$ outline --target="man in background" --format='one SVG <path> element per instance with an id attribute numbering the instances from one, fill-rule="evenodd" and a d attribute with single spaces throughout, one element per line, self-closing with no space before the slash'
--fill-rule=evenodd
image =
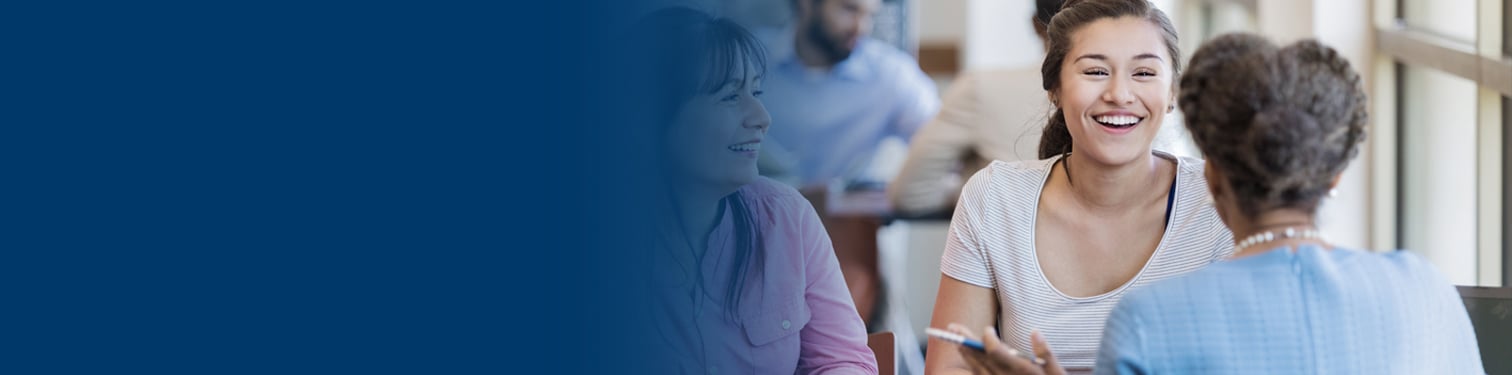
<path id="1" fill-rule="evenodd" d="M 796 186 L 814 202 L 828 230 L 859 314 L 870 324 L 880 284 L 878 276 L 876 232 L 884 212 L 840 209 L 829 198 L 833 186 L 850 186 L 832 190 L 881 189 L 881 184 L 868 181 L 888 181 L 892 176 L 869 176 L 865 173 L 883 141 L 893 136 L 906 142 L 938 110 L 939 100 L 933 82 L 922 72 L 913 56 L 888 44 L 868 37 L 881 0 L 792 0 L 794 19 L 787 28 L 758 33 L 768 47 L 770 65 L 763 82 L 764 102 L 772 116 L 772 126 L 762 147 L 761 173 Z"/>

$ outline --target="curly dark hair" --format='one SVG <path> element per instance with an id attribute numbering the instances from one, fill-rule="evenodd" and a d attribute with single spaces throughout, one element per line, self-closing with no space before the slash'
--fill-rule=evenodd
<path id="1" fill-rule="evenodd" d="M 1186 125 L 1211 166 L 1222 172 L 1238 200 L 1241 212 L 1249 218 L 1276 208 L 1300 209 L 1312 215 L 1334 179 L 1357 153 L 1367 131 L 1366 97 L 1359 74 L 1333 49 L 1313 40 L 1304 40 L 1280 48 L 1261 37 L 1250 34 L 1226 34 L 1209 41 L 1194 53 L 1190 69 L 1180 80 L 1179 104 L 1185 115 Z"/>
<path id="2" fill-rule="evenodd" d="M 1126 17 L 1137 17 L 1147 20 L 1159 28 L 1168 51 L 1172 66 L 1172 76 L 1179 76 L 1182 67 L 1180 61 L 1181 56 L 1175 27 L 1166 15 L 1147 0 L 1068 0 L 1050 19 L 1048 29 L 1048 48 L 1041 68 L 1042 78 L 1042 88 L 1048 92 L 1054 92 L 1060 88 L 1060 75 L 1063 63 L 1071 48 L 1071 37 L 1074 32 L 1089 24 L 1102 19 Z M 1072 141 L 1063 110 L 1057 108 L 1050 117 L 1042 133 L 1038 156 L 1042 159 L 1071 152 Z"/>

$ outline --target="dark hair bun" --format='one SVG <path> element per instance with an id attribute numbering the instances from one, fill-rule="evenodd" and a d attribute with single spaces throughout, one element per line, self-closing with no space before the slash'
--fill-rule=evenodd
<path id="1" fill-rule="evenodd" d="M 1246 137 L 1252 142 L 1253 153 L 1247 161 L 1256 175 L 1267 181 L 1268 193 L 1264 200 L 1271 201 L 1287 201 L 1307 196 L 1306 192 L 1314 190 L 1326 190 L 1329 180 L 1313 179 L 1315 172 L 1327 173 L 1327 171 L 1304 171 L 1322 166 L 1314 161 L 1325 159 L 1331 148 L 1322 147 L 1298 140 L 1307 139 L 1321 133 L 1324 129 L 1316 118 L 1306 112 L 1284 107 L 1272 107 L 1256 114 Z"/>
<path id="2" fill-rule="evenodd" d="M 1273 208 L 1292 208 L 1313 212 L 1333 181 L 1358 151 L 1366 126 L 1366 99 L 1358 73 L 1333 49 L 1312 40 L 1298 42 L 1279 49 L 1261 37 L 1248 34 L 1221 35 L 1195 52 L 1188 74 L 1182 77 L 1180 103 L 1193 138 L 1213 166 L 1222 171 L 1240 201 L 1240 206 L 1246 215 L 1255 215 Z"/>

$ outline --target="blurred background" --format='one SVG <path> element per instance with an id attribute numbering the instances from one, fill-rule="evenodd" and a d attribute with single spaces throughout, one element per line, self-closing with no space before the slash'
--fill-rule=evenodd
<path id="1" fill-rule="evenodd" d="M 1342 52 L 1364 76 L 1371 101 L 1372 122 L 1365 148 L 1346 172 L 1335 197 L 1325 201 L 1318 220 L 1327 240 L 1342 246 L 1380 250 L 1403 249 L 1421 254 L 1458 285 L 1500 287 L 1512 284 L 1512 258 L 1506 233 L 1512 232 L 1507 184 L 1512 117 L 1512 0 L 1153 0 L 1177 24 L 1184 61 L 1206 39 L 1232 31 L 1257 32 L 1280 44 L 1313 37 Z M 889 0 L 876 13 L 872 36 L 911 54 L 943 95 L 966 73 L 1038 68 L 1043 49 L 1029 22 L 1036 4 L 1028 0 Z M 884 214 L 884 224 L 876 234 L 883 288 L 874 330 L 898 331 L 900 342 L 923 342 L 917 334 L 928 324 L 939 276 L 938 264 L 949 216 L 917 217 Z M 754 29 L 782 28 L 792 19 L 789 0 L 671 0 L 658 5 L 687 5 L 737 20 Z M 907 153 L 906 139 L 893 139 L 881 144 L 863 173 L 883 182 L 897 172 Z M 1166 124 L 1154 147 L 1179 155 L 1199 157 L 1181 127 L 1179 111 Z M 918 351 L 901 345 L 902 372 L 922 368 Z M 1037 81 L 1010 84 L 1039 85 Z"/>

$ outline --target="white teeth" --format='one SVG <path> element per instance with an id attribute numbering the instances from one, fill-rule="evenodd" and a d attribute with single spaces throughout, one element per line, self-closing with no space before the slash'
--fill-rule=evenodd
<path id="1" fill-rule="evenodd" d="M 727 147 L 729 150 L 738 152 L 755 151 L 760 151 L 760 142 L 751 142 L 749 143 L 745 143 L 733 145 Z"/>
<path id="2" fill-rule="evenodd" d="M 1119 125 L 1131 125 L 1137 123 L 1140 119 L 1134 116 L 1120 115 L 1110 115 L 1106 116 L 1098 116 L 1093 119 L 1104 124 Z"/>

